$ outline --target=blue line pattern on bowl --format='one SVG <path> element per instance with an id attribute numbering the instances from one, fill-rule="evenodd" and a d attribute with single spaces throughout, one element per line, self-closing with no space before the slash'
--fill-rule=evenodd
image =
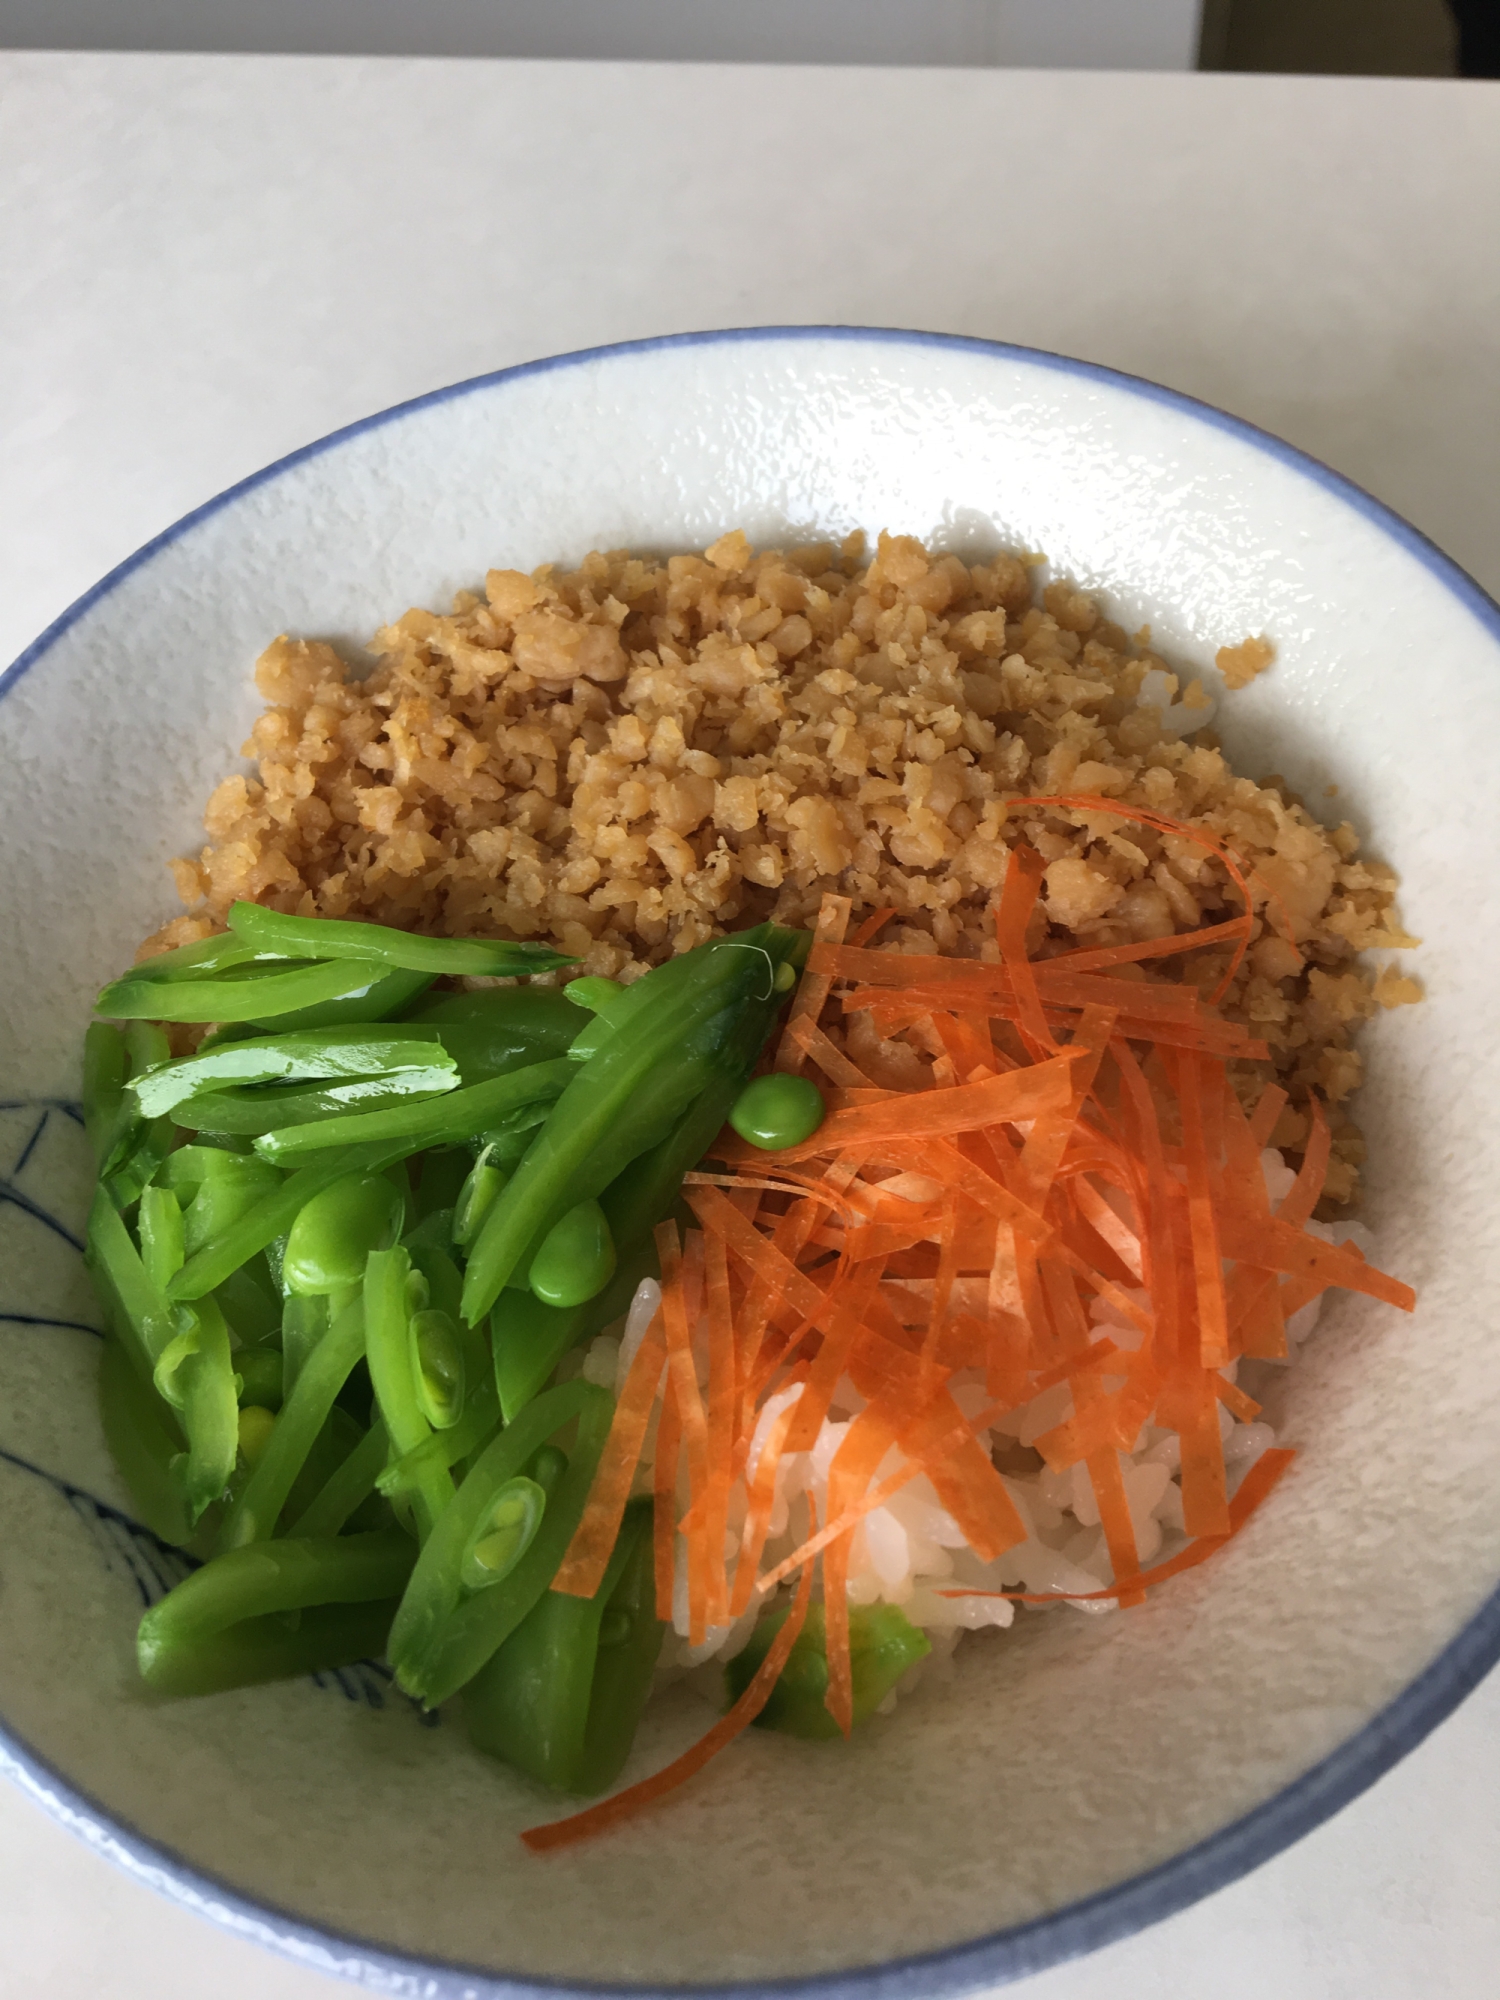
<path id="1" fill-rule="evenodd" d="M 1333 1753 L 1260 1807 L 1152 1870 L 1054 1912 L 983 1938 L 913 1958 L 802 1979 L 669 1987 L 505 1976 L 445 1962 L 408 1958 L 254 1903 L 110 1816 L 10 1732 L 0 1727 L 0 1764 L 44 1809 L 144 1883 L 233 1932 L 316 1968 L 410 2000 L 527 2000 L 556 1995 L 627 1996 L 635 2000 L 683 2000 L 687 1994 L 745 2000 L 784 1995 L 826 1996 L 826 2000 L 931 2000 L 1015 1981 L 1145 1928 L 1239 1878 L 1308 1833 L 1375 1782 L 1437 1726 L 1500 1660 L 1499 1588 L 1444 1650 L 1389 1706 Z M 261 469 L 189 513 L 137 550 L 64 611 L 0 676 L 1 700 L 84 614 L 154 555 L 242 496 L 308 460 L 422 409 L 543 374 L 618 356 L 697 346 L 828 340 L 922 347 L 1007 358 L 1096 382 L 1168 407 L 1244 442 L 1332 494 L 1413 557 L 1500 642 L 1500 606 L 1428 537 L 1340 473 L 1276 436 L 1194 397 L 1105 366 L 1017 344 L 913 330 L 812 325 L 744 328 L 677 334 L 580 350 L 469 378 L 351 423 Z"/>

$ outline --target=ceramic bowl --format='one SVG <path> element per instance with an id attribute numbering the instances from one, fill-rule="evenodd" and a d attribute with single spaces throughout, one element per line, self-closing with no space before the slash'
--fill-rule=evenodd
<path id="1" fill-rule="evenodd" d="M 1500 611 L 1418 534 L 1328 470 L 1226 416 L 1140 381 L 1036 352 L 918 334 L 802 329 L 679 337 L 563 358 L 484 377 L 369 419 L 292 456 L 191 514 L 76 603 L 0 681 L 6 865 L 0 876 L 0 1619 L 0 1758 L 36 1799 L 144 1880 L 242 1932 L 387 1991 L 429 1995 L 800 1985 L 863 1995 L 927 1995 L 1001 1981 L 1153 1920 L 1265 1859 L 1370 1782 L 1457 1701 L 1500 1650 L 1500 1341 L 1496 1337 L 1500 1060 L 1486 1038 L 1500 966 L 1492 747 L 1500 740 Z M 381 620 L 473 584 L 496 562 L 525 568 L 599 548 L 698 549 L 733 524 L 761 542 L 890 526 L 964 550 L 1035 549 L 1194 669 L 1251 631 L 1275 641 L 1277 666 L 1228 705 L 1226 747 L 1247 773 L 1275 772 L 1355 826 L 1398 871 L 1428 999 L 1371 1025 L 1361 1114 L 1370 1140 L 1367 1213 L 1381 1262 L 1420 1288 L 1416 1319 L 1350 1298 L 1335 1304 L 1288 1385 L 1288 1433 L 1302 1453 L 1272 1502 L 1223 1555 L 1119 1617 L 1049 1613 L 961 1647 L 954 1672 L 840 1746 L 752 1734 L 668 1807 L 595 1844 L 532 1858 L 515 1838 L 550 1802 L 474 1752 L 449 1720 L 430 1727 L 374 1667 L 169 1707 L 148 1704 L 132 1680 L 134 1618 L 182 1564 L 133 1521 L 95 1420 L 96 1313 L 78 1258 L 89 1171 L 74 1099 L 90 994 L 174 908 L 166 860 L 199 844 L 201 805 L 249 729 L 254 655 L 283 629 L 358 647 Z M 645 1772 L 702 1730 L 704 1708 L 680 1690 L 647 1719 L 631 1769 Z"/>

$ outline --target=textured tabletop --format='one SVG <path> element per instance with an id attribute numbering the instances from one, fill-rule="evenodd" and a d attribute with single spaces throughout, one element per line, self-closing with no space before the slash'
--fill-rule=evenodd
<path id="1" fill-rule="evenodd" d="M 655 333 L 757 323 L 837 322 L 921 327 L 1025 342 L 1129 369 L 1206 398 L 1288 437 L 1370 488 L 1500 593 L 1500 85 L 1250 77 L 0 54 L 0 663 L 9 659 L 100 574 L 181 513 L 264 462 L 349 420 L 445 382 L 548 353 Z M 1488 1684 L 1404 1764 L 1335 1820 L 1261 1871 L 1156 1929 L 1029 1983 L 1036 2000 L 1203 1995 L 1215 2000 L 1477 2000 L 1492 1993 L 1500 1930 L 1500 1686 Z M 155 1899 L 0 1787 L 0 1995 L 167 2000 L 334 1996 L 343 1989 Z"/>

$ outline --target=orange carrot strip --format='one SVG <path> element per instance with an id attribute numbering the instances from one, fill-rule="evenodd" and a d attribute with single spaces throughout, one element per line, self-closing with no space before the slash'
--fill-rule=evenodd
<path id="1" fill-rule="evenodd" d="M 1242 1481 L 1228 1507 L 1228 1533 L 1196 1540 L 1167 1560 L 1139 1573 L 1138 1583 L 1151 1588 L 1202 1564 L 1222 1548 L 1227 1540 L 1239 1532 L 1268 1496 L 1297 1455 L 1291 1448 L 1271 1448 L 1263 1452 Z M 1018 1591 L 991 1591 L 949 1588 L 936 1593 L 946 1597 L 1004 1598 L 1013 1601 L 1040 1603 L 1067 1601 L 1084 1602 L 1116 1599 L 1114 1587 L 1086 1593 L 1030 1593 Z"/>
<path id="2" fill-rule="evenodd" d="M 990 1456 L 967 1425 L 948 1391 L 941 1389 L 918 1412 L 903 1423 L 899 1432 L 900 1449 L 926 1472 L 941 1504 L 951 1514 L 980 1560 L 992 1560 L 1027 1537 L 1027 1530 Z"/>
<path id="3" fill-rule="evenodd" d="M 1217 1398 L 1237 1420 L 1246 1423 L 1252 1422 L 1260 1413 L 1262 1406 L 1236 1385 L 1220 1375 L 1213 1377 L 1213 1386 Z"/>
<path id="4" fill-rule="evenodd" d="M 1226 1214 L 1219 1221 L 1222 1252 L 1235 1261 L 1300 1279 L 1318 1280 L 1317 1288 L 1338 1287 L 1370 1296 L 1409 1312 L 1415 1309 L 1416 1295 L 1410 1287 L 1371 1266 L 1349 1245 L 1336 1246 L 1308 1236 L 1276 1216 L 1262 1222 Z"/>
<path id="5" fill-rule="evenodd" d="M 811 1595 L 813 1568 L 808 1563 L 791 1608 L 748 1687 L 732 1707 L 699 1742 L 659 1772 L 594 1805 L 564 1819 L 525 1830 L 520 1837 L 533 1852 L 545 1852 L 588 1838 L 630 1819 L 643 1808 L 670 1793 L 699 1772 L 755 1719 L 765 1706 L 805 1622 Z"/>
<path id="6" fill-rule="evenodd" d="M 1244 915 L 1193 931 L 1107 948 L 1087 948 L 1061 953 L 1045 961 L 1048 966 L 1060 966 L 1075 972 L 1089 971 L 1124 963 L 1183 953 L 1214 944 L 1226 943 L 1243 935 L 1252 920 Z"/>
<path id="7" fill-rule="evenodd" d="M 737 1381 L 734 1325 L 727 1248 L 721 1236 L 704 1237 L 704 1303 L 708 1337 L 709 1374 L 706 1419 L 707 1478 L 704 1499 L 703 1537 L 708 1593 L 707 1615 L 709 1624 L 728 1624 L 729 1587 L 723 1556 L 727 1531 L 730 1490 L 734 1473 L 734 1427 Z"/>
<path id="8" fill-rule="evenodd" d="M 823 1552 L 825 1643 L 828 1677 L 825 1706 L 846 1738 L 853 1728 L 853 1696 L 847 1583 L 855 1526 L 829 1543 Z M 879 1465 L 895 1441 L 895 1425 L 878 1402 L 867 1407 L 854 1420 L 833 1457 L 828 1474 L 827 1502 L 830 1519 L 842 1514 L 866 1492 Z"/>
<path id="9" fill-rule="evenodd" d="M 687 1460 L 689 1483 L 689 1504 L 687 1516 L 690 1644 L 702 1644 L 707 1630 L 708 1577 L 702 1526 L 702 1504 L 709 1472 L 707 1421 L 696 1377 L 688 1297 L 700 1288 L 704 1238 L 697 1232 L 690 1232 L 685 1247 L 680 1246 L 676 1222 L 668 1220 L 654 1230 L 662 1272 L 662 1311 L 665 1328 L 667 1361 Z"/>
<path id="10" fill-rule="evenodd" d="M 839 1292 L 822 1320 L 822 1344 L 813 1362 L 786 1448 L 789 1452 L 812 1450 L 856 1341 L 863 1329 L 864 1319 L 882 1274 L 879 1264 L 867 1263 L 858 1269 L 850 1284 Z"/>
<path id="11" fill-rule="evenodd" d="M 1139 1282 L 1143 1274 L 1140 1239 L 1118 1215 L 1109 1203 L 1081 1174 L 1071 1185 L 1070 1191 L 1075 1204 L 1089 1224 Z"/>
<path id="12" fill-rule="evenodd" d="M 1054 1050 L 1057 1046 L 1042 1010 L 1035 973 L 1027 949 L 1027 928 L 1036 904 L 1046 868 L 1042 857 L 1029 842 L 1019 843 L 1010 849 L 1003 885 L 995 916 L 995 926 L 1002 962 L 1010 975 L 1023 1037 L 1038 1050 Z"/>
<path id="13" fill-rule="evenodd" d="M 730 1609 L 733 1618 L 739 1618 L 748 1607 L 757 1579 L 757 1574 L 774 1506 L 776 1474 L 785 1449 L 785 1441 L 796 1412 L 796 1403 L 791 1403 L 777 1412 L 763 1443 L 747 1495 L 747 1512 L 741 1535 L 741 1542 Z"/>
<path id="14" fill-rule="evenodd" d="M 852 946 L 857 947 L 867 946 L 889 920 L 898 913 L 894 906 L 887 906 L 875 911 L 858 926 L 849 941 Z"/>
<path id="15" fill-rule="evenodd" d="M 1331 1134 L 1321 1103 L 1315 1094 L 1309 1100 L 1311 1129 L 1306 1145 L 1303 1161 L 1294 1184 L 1280 1204 L 1277 1213 L 1281 1221 L 1301 1229 L 1311 1218 L 1323 1188 L 1331 1151 Z"/>
<path id="16" fill-rule="evenodd" d="M 1189 1227 L 1197 1302 L 1200 1358 L 1204 1368 L 1221 1368 L 1229 1362 L 1229 1333 L 1212 1177 L 1218 1168 L 1222 1139 L 1222 1094 L 1226 1086 L 1221 1070 L 1217 1074 L 1190 1054 L 1180 1054 L 1175 1064 L 1184 1146 Z"/>
<path id="17" fill-rule="evenodd" d="M 560 1593 L 590 1598 L 598 1591 L 616 1541 L 665 1366 L 666 1354 L 663 1318 L 659 1312 L 644 1336 L 631 1362 L 584 1512 L 551 1586 Z"/>
<path id="18" fill-rule="evenodd" d="M 674 1379 L 669 1372 L 666 1381 L 658 1427 L 653 1476 L 653 1528 L 657 1619 L 671 1624 L 674 1610 L 677 1518 L 677 1489 L 681 1444 L 681 1432 Z"/>
<path id="19" fill-rule="evenodd" d="M 1103 814 L 1149 826 L 1209 851 L 1218 859 L 1243 899 L 1246 917 L 1253 914 L 1253 900 L 1243 870 L 1232 852 L 1221 842 L 1198 827 L 1157 812 L 1131 807 L 1093 795 L 1061 795 L 1010 802 L 1010 808 L 1055 808 Z M 1229 962 L 1228 967 L 1212 997 L 1213 1005 L 1220 1001 L 1240 969 L 1249 943 L 1247 925 Z"/>
<path id="20" fill-rule="evenodd" d="M 793 1022 L 803 1018 L 815 1023 L 821 1014 L 831 989 L 831 978 L 809 962 L 798 983 L 774 1063 L 775 1069 L 785 1073 L 800 1073 L 805 1059 L 804 1052 L 790 1034 Z M 826 893 L 822 897 L 814 932 L 814 954 L 818 946 L 835 947 L 841 942 L 846 932 L 851 906 L 848 898 Z"/>
<path id="21" fill-rule="evenodd" d="M 1270 1084 L 1263 1090 L 1249 1122 L 1258 1152 L 1269 1146 L 1272 1132 L 1288 1099 L 1287 1092 L 1278 1085 Z"/>
<path id="22" fill-rule="evenodd" d="M 1043 1212 L 1058 1169 L 1098 1073 L 1100 1063 L 1109 1043 L 1116 1016 L 1107 1010 L 1090 1006 L 1084 1010 L 1067 1053 L 1076 1055 L 1071 1076 L 1071 1089 L 1067 1099 L 1038 1116 L 1024 1144 L 1018 1165 L 1018 1191 L 1037 1212 Z"/>
<path id="23" fill-rule="evenodd" d="M 1110 1446 L 1090 1454 L 1086 1464 L 1099 1511 L 1121 1609 L 1144 1600 L 1145 1592 L 1139 1585 L 1140 1572 L 1138 1546 L 1127 1497 L 1118 1451 Z"/>
<path id="24" fill-rule="evenodd" d="M 846 1089 L 876 1089 L 872 1079 L 847 1057 L 818 1025 L 809 1013 L 788 1022 L 784 1037 L 823 1072 L 833 1085 Z"/>
<path id="25" fill-rule="evenodd" d="M 1183 1514 L 1187 1531 L 1194 1536 L 1219 1536 L 1228 1533 L 1226 1473 L 1218 1415 L 1218 1402 L 1202 1373 L 1183 1386 L 1178 1427 L 1181 1433 Z"/>
<path id="26" fill-rule="evenodd" d="M 1029 1069 L 1012 1071 L 977 1083 L 923 1091 L 855 1110 L 831 1112 L 812 1139 L 778 1153 L 778 1168 L 834 1151 L 857 1147 L 871 1148 L 883 1142 L 946 1136 L 985 1125 L 1035 1118 L 1068 1100 L 1072 1056 L 1065 1054 Z M 720 1157 L 735 1165 L 754 1165 L 757 1149 L 742 1144 L 716 1148 Z"/>

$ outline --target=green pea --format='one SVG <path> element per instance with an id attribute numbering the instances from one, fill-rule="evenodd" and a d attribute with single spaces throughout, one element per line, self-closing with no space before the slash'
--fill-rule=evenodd
<path id="1" fill-rule="evenodd" d="M 587 976 L 572 981 L 563 988 L 564 997 L 575 1005 L 595 1013 L 606 1013 L 610 1005 L 626 990 L 621 983 L 601 976 Z"/>
<path id="2" fill-rule="evenodd" d="M 568 1462 L 566 1454 L 557 1446 L 550 1444 L 541 1446 L 524 1468 L 526 1476 L 538 1484 L 549 1498 L 555 1491 L 567 1469 Z"/>
<path id="3" fill-rule="evenodd" d="M 395 1240 L 405 1208 L 401 1197 L 389 1180 L 379 1176 L 352 1174 L 342 1177 L 306 1203 L 290 1226 L 282 1267 L 282 1281 L 288 1292 L 305 1296 L 330 1294 L 361 1282 L 369 1253 L 386 1248 Z"/>
<path id="4" fill-rule="evenodd" d="M 731 1126 L 745 1141 L 765 1150 L 780 1150 L 802 1143 L 820 1127 L 826 1114 L 826 1106 L 820 1090 L 809 1078 L 775 1073 L 755 1078 L 737 1097 L 728 1115 Z"/>
<path id="5" fill-rule="evenodd" d="M 466 1380 L 464 1349 L 457 1327 L 447 1313 L 429 1307 L 413 1313 L 409 1333 L 416 1401 L 423 1414 L 436 1430 L 448 1430 L 458 1421 L 464 1406 Z"/>
<path id="6" fill-rule="evenodd" d="M 787 960 L 777 966 L 773 981 L 773 990 L 780 994 L 789 993 L 796 984 L 798 976 L 797 969 Z"/>
<path id="7" fill-rule="evenodd" d="M 481 1153 L 458 1192 L 453 1209 L 452 1242 L 462 1248 L 474 1240 L 494 1203 L 510 1179 L 510 1174 L 491 1162 L 492 1147 L 487 1145 Z"/>
<path id="8" fill-rule="evenodd" d="M 234 1358 L 235 1369 L 242 1379 L 239 1398 L 242 1408 L 258 1407 L 271 1412 L 279 1409 L 284 1399 L 284 1360 L 280 1350 L 270 1346 L 239 1351 Z"/>
<path id="9" fill-rule="evenodd" d="M 616 1250 L 607 1220 L 597 1200 L 587 1199 L 568 1211 L 545 1236 L 532 1261 L 528 1282 L 534 1295 L 546 1305 L 566 1308 L 580 1305 L 595 1297 L 608 1284 L 616 1268 Z"/>
<path id="10" fill-rule="evenodd" d="M 538 1533 L 547 1504 L 547 1494 L 538 1483 L 522 1475 L 503 1483 L 469 1539 L 461 1561 L 461 1581 L 468 1590 L 479 1590 L 499 1582 L 516 1567 Z"/>

